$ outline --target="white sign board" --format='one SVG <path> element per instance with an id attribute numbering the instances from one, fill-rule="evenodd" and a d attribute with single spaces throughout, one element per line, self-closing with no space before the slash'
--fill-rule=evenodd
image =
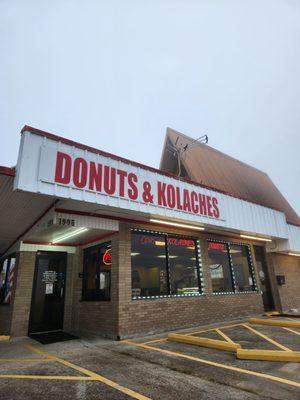
<path id="1" fill-rule="evenodd" d="M 17 175 L 15 181 L 15 189 L 41 193 L 58 197 L 90 202 L 154 216 L 172 218 L 202 224 L 206 224 L 233 229 L 281 237 L 287 237 L 285 217 L 283 213 L 245 201 L 181 180 L 166 175 L 149 168 L 136 166 L 132 163 L 106 156 L 101 152 L 92 151 L 81 146 L 76 146 L 28 132 L 23 132 L 17 168 Z"/>

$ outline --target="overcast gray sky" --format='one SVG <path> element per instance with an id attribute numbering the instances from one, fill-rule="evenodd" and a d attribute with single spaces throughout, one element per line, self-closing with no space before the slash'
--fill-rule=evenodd
<path id="1" fill-rule="evenodd" d="M 208 133 L 209 145 L 267 172 L 300 215 L 300 0 L 59 0 L 0 0 L 0 110 L 1 134 L 0 165 L 10 166 L 16 163 L 20 129 L 27 124 L 158 168 L 166 127 L 171 127 L 193 137 Z"/>

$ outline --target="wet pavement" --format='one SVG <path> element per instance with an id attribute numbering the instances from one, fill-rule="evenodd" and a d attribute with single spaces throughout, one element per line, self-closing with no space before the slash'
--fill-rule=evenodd
<path id="1" fill-rule="evenodd" d="M 42 345 L 32 339 L 12 340 L 8 342 L 0 342 L 0 400 L 53 399 L 79 400 L 102 399 L 179 399 L 232 399 L 300 399 L 300 363 L 292 363 L 261 361 L 238 360 L 233 352 L 224 351 L 167 341 L 166 334 L 117 342 L 99 338 L 90 337 L 47 345 Z M 218 328 L 231 340 L 241 344 L 243 348 L 256 349 L 282 350 L 278 345 L 293 350 L 300 351 L 300 328 L 294 328 L 290 331 L 284 328 L 253 325 L 249 325 L 263 337 L 243 326 L 247 320 L 235 322 L 226 328 L 226 324 L 195 328 L 179 332 L 181 333 L 221 340 L 226 340 L 213 329 Z"/>

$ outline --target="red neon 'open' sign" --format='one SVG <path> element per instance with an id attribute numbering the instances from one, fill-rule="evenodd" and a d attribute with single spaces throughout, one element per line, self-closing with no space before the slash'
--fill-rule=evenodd
<path id="1" fill-rule="evenodd" d="M 103 256 L 103 263 L 106 265 L 111 265 L 112 259 L 111 250 L 110 248 L 106 250 Z"/>

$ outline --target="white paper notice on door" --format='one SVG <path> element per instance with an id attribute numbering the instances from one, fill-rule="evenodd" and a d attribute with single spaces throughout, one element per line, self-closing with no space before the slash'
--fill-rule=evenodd
<path id="1" fill-rule="evenodd" d="M 46 284 L 45 294 L 53 294 L 53 284 Z"/>

